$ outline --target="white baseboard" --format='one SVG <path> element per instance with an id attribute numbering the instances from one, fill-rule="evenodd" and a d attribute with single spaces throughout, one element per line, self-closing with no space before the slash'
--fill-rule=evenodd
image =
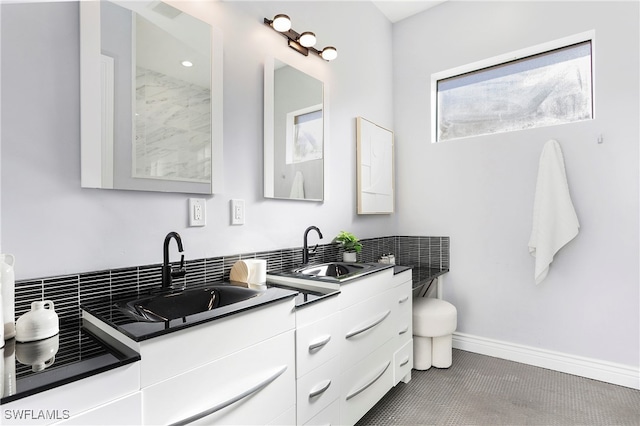
<path id="1" fill-rule="evenodd" d="M 455 332 L 453 336 L 453 347 L 458 349 L 544 368 L 596 380 L 640 390 L 640 368 L 561 353 L 472 335 Z"/>

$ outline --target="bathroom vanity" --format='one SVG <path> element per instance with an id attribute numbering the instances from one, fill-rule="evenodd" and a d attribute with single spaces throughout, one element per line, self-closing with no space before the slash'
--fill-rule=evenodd
<path id="1" fill-rule="evenodd" d="M 296 354 L 297 424 L 354 424 L 394 386 L 401 381 L 407 382 L 411 379 L 412 357 L 412 272 L 408 267 L 403 270 L 392 265 L 375 265 L 373 270 L 349 276 L 349 271 L 345 270 L 344 280 L 314 276 L 313 272 L 322 268 L 309 268 L 306 279 L 299 274 L 279 274 L 267 276 L 272 283 L 310 288 L 332 288 L 340 291 L 336 297 L 316 305 L 302 306 L 296 310 Z"/>
<path id="2" fill-rule="evenodd" d="M 204 312 L 166 321 L 137 321 L 129 317 L 113 304 L 103 305 L 99 303 L 84 305 L 83 318 L 92 327 L 96 327 L 117 341 L 138 352 L 141 356 L 139 386 L 142 399 L 142 424 L 185 424 L 197 421 L 207 424 L 293 424 L 295 414 L 295 394 L 293 386 L 295 371 L 294 341 L 295 319 L 294 291 L 272 288 L 249 299 Z M 238 290 L 233 285 L 229 290 Z"/>
<path id="3" fill-rule="evenodd" d="M 4 424 L 184 424 L 192 422 L 214 424 L 354 424 L 390 389 L 400 381 L 408 382 L 411 378 L 412 356 L 411 309 L 412 269 L 377 264 L 368 273 L 349 277 L 343 281 L 314 276 L 268 276 L 268 289 L 258 296 L 209 311 L 167 321 L 136 321 L 112 303 L 98 300 L 82 304 L 84 326 L 81 331 L 102 343 L 111 354 L 127 354 L 107 367 L 101 367 L 12 398 L 3 398 Z M 50 410 L 48 418 L 9 419 L 6 413 L 29 413 L 31 417 L 43 415 L 35 410 Z M 47 373 L 56 374 L 56 368 Z"/>

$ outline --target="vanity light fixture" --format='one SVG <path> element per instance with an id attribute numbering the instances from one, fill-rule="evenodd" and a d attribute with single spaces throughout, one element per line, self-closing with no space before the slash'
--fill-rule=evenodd
<path id="1" fill-rule="evenodd" d="M 264 24 L 272 28 L 287 38 L 289 47 L 306 56 L 312 52 L 327 61 L 331 61 L 337 57 L 337 48 L 330 46 L 326 47 L 320 51 L 315 48 L 316 40 L 315 33 L 307 31 L 300 34 L 291 28 L 291 20 L 286 14 L 278 14 L 271 20 L 264 18 Z"/>

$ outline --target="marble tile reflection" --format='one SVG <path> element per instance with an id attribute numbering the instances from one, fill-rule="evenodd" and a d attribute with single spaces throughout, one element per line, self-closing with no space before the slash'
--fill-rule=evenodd
<path id="1" fill-rule="evenodd" d="M 134 176 L 142 178 L 153 178 L 199 182 L 211 182 L 211 127 L 210 90 L 154 71 L 138 67 L 136 89 L 136 113 L 134 159 Z"/>

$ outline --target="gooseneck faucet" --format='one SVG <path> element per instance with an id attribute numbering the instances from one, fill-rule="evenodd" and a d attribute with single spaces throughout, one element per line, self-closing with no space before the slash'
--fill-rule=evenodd
<path id="1" fill-rule="evenodd" d="M 185 275 L 186 271 L 184 267 L 184 254 L 181 255 L 180 264 L 178 270 L 173 270 L 169 260 L 169 244 L 172 238 L 176 240 L 179 252 L 183 253 L 183 247 L 180 235 L 176 232 L 171 232 L 166 235 L 164 242 L 163 249 L 162 283 L 162 289 L 170 289 L 172 286 L 172 279 L 176 277 L 181 277 Z"/>
<path id="2" fill-rule="evenodd" d="M 324 237 L 318 227 L 314 226 L 310 226 L 305 230 L 303 240 L 302 263 L 305 266 L 309 261 L 309 255 L 312 254 L 312 255 L 316 253 L 317 243 L 311 251 L 308 248 L 308 234 L 311 230 L 315 230 L 318 234 L 321 240 Z"/>

